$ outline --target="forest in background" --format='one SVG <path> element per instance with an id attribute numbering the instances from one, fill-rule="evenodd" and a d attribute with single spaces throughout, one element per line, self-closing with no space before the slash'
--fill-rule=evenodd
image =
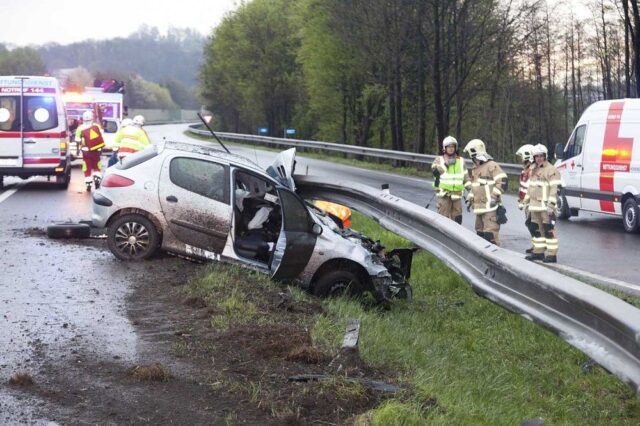
<path id="1" fill-rule="evenodd" d="M 30 74 L 35 75 L 42 75 L 46 73 L 58 76 L 70 76 L 69 84 L 76 86 L 91 85 L 94 79 L 114 79 L 126 81 L 126 103 L 133 108 L 148 108 L 171 109 L 177 108 L 198 109 L 201 103 L 197 96 L 196 83 L 203 56 L 203 48 L 206 38 L 196 31 L 191 29 L 170 28 L 164 35 L 157 28 L 143 25 L 128 37 L 103 40 L 90 40 L 64 45 L 52 43 L 34 47 L 23 47 L 10 50 L 0 44 L 0 75 Z"/>
<path id="2" fill-rule="evenodd" d="M 201 91 L 222 130 L 243 133 L 256 133 L 258 128 L 267 127 L 272 136 L 281 136 L 284 128 L 296 128 L 296 137 L 424 153 L 436 153 L 440 140 L 451 133 L 463 143 L 473 138 L 483 138 L 494 157 L 513 162 L 515 149 L 525 143 L 543 143 L 551 147 L 566 140 L 585 107 L 600 99 L 638 97 L 640 66 L 638 54 L 640 23 L 637 0 L 585 0 L 587 16 L 578 17 L 562 2 L 508 0 L 252 0 L 228 15 L 209 37 L 200 74 Z"/>

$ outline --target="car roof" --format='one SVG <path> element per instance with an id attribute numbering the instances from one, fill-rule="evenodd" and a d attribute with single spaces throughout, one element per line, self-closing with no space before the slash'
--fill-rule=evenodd
<path id="1" fill-rule="evenodd" d="M 264 174 L 267 172 L 253 161 L 239 155 L 225 152 L 218 148 L 214 147 L 209 143 L 203 142 L 186 142 L 166 141 L 164 148 L 179 151 L 209 156 L 229 163 L 235 166 L 239 166 L 245 168 Z"/>

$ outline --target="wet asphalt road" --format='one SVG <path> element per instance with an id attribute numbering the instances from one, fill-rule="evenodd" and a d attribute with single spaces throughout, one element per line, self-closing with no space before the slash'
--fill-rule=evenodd
<path id="1" fill-rule="evenodd" d="M 136 362 L 141 342 L 127 316 L 126 298 L 131 292 L 132 284 L 145 275 L 144 265 L 126 264 L 115 260 L 101 240 L 91 240 L 82 244 L 49 240 L 41 232 L 52 222 L 86 220 L 90 218 L 91 198 L 84 190 L 80 170 L 75 168 L 69 191 L 57 190 L 43 178 L 35 178 L 27 182 L 14 178 L 5 178 L 6 188 L 0 194 L 0 312 L 0 424 L 47 424 L 49 420 L 40 414 L 49 412 L 46 401 L 6 385 L 9 377 L 19 371 L 37 372 L 44 362 L 62 364 L 74 362 L 74 353 L 88 351 L 106 359 L 117 359 L 129 364 Z M 633 283 L 640 269 L 635 259 L 640 236 L 626 234 L 618 220 L 599 215 L 584 214 L 579 218 L 560 224 L 560 262 L 583 270 Z M 427 180 L 365 170 L 333 163 L 299 157 L 297 171 L 301 173 L 330 175 L 340 180 L 378 187 L 383 183 L 390 183 L 392 193 L 420 205 L 425 205 L 433 193 Z M 522 251 L 529 245 L 528 236 L 513 196 L 506 196 L 509 222 L 503 229 L 501 237 L 505 248 Z M 185 125 L 148 126 L 152 140 L 159 140 L 163 136 L 173 140 L 189 140 L 184 134 Z M 263 167 L 271 163 L 276 154 L 232 145 L 231 150 L 256 161 Z M 464 226 L 473 228 L 473 216 L 465 213 Z"/>
<path id="2" fill-rule="evenodd" d="M 567 265 L 576 269 L 634 284 L 640 284 L 640 263 L 638 259 L 640 244 L 640 235 L 633 235 L 625 232 L 620 219 L 600 214 L 581 212 L 579 217 L 558 223 L 560 247 L 558 258 L 560 264 Z M 297 159 L 296 173 L 329 176 L 345 182 L 356 182 L 379 188 L 384 183 L 389 183 L 391 193 L 424 207 L 434 195 L 429 180 L 370 170 L 365 170 L 336 163 L 304 158 L 302 153 Z M 524 224 L 524 215 L 517 207 L 517 200 L 515 196 L 508 195 L 503 198 L 507 211 L 508 223 L 502 226 L 500 236 L 504 248 L 523 253 L 530 245 L 530 236 Z M 230 145 L 229 148 L 232 152 L 243 155 L 264 167 L 270 164 L 278 153 L 258 150 L 246 146 Z M 184 134 L 187 125 L 166 125 L 154 127 L 153 131 L 158 138 L 165 137 L 169 140 L 189 140 Z M 473 231 L 475 218 L 472 214 L 463 211 L 463 225 Z M 435 197 L 431 202 L 431 209 L 436 210 Z"/>

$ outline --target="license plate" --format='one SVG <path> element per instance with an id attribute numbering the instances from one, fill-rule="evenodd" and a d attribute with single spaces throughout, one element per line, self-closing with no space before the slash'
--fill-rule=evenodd
<path id="1" fill-rule="evenodd" d="M 17 159 L 0 159 L 0 166 L 16 166 L 17 164 Z"/>

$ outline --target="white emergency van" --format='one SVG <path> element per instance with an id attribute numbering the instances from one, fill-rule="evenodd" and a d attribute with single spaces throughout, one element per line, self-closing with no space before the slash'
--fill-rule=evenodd
<path id="1" fill-rule="evenodd" d="M 0 189 L 5 176 L 16 176 L 25 179 L 32 176 L 54 176 L 59 187 L 66 189 L 69 185 L 71 169 L 68 147 L 68 130 L 61 90 L 57 80 L 51 77 L 31 76 L 0 76 Z"/>
<path id="2" fill-rule="evenodd" d="M 621 216 L 626 232 L 640 232 L 640 212 L 638 206 L 640 202 L 640 99 L 621 99 L 595 102 L 584 111 L 567 143 L 556 147 L 557 167 L 561 173 L 562 187 L 559 199 L 560 217 L 565 218 L 577 215 L 582 210 Z"/>

